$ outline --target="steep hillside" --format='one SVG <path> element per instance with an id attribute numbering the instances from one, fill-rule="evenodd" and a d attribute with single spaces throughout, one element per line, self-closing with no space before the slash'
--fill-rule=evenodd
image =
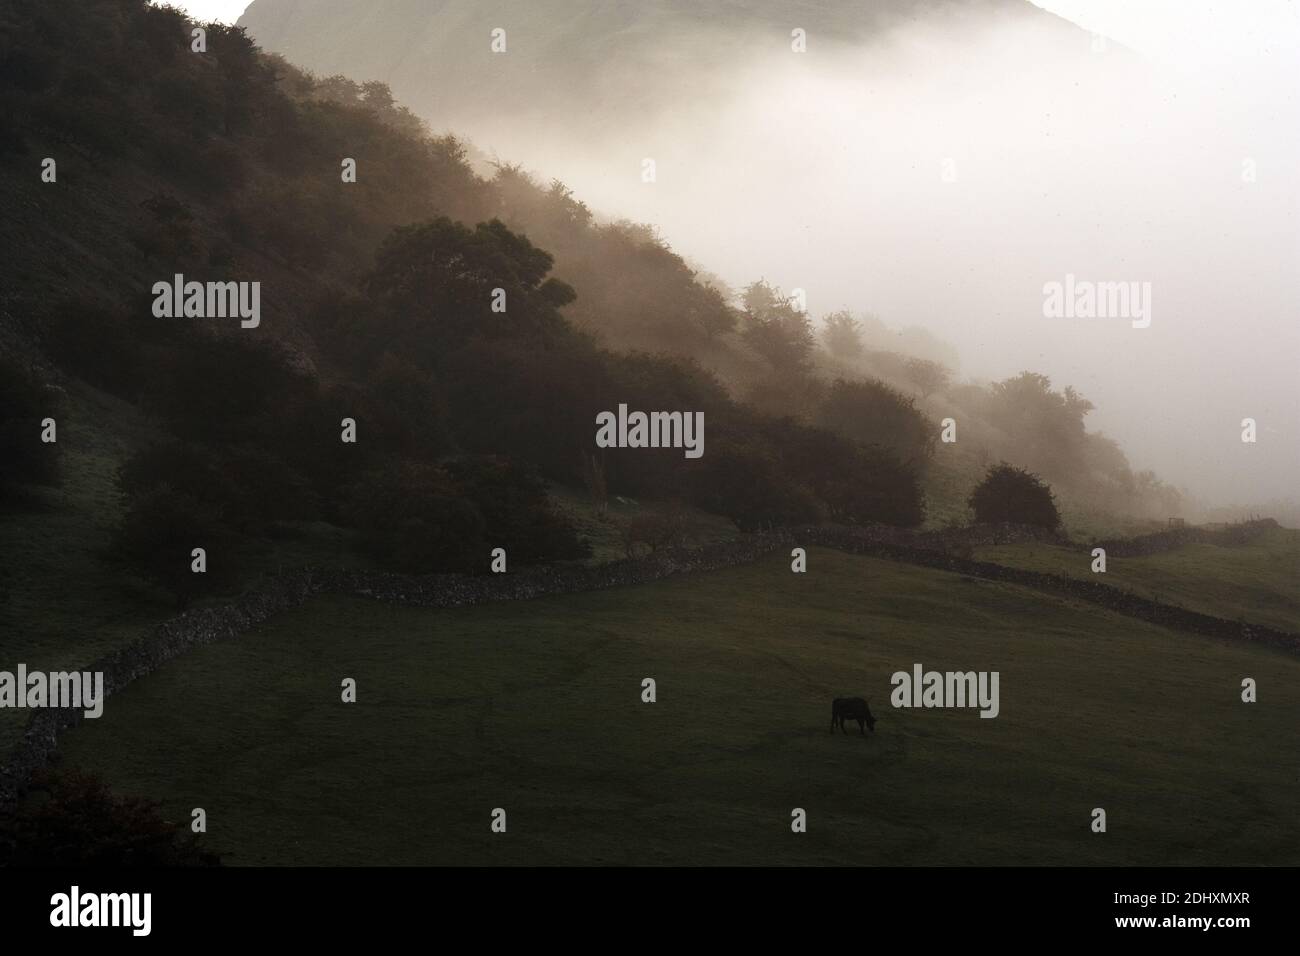
<path id="1" fill-rule="evenodd" d="M 763 282 L 748 288 L 741 307 L 707 284 L 647 226 L 597 224 L 585 204 L 560 183 L 543 186 L 510 165 L 486 179 L 473 170 L 461 142 L 429 135 L 383 84 L 314 77 L 258 50 L 242 30 L 209 25 L 204 50 L 191 49 L 191 24 L 174 11 L 142 3 L 19 0 L 0 18 L 6 160 L 0 175 L 14 212 L 0 224 L 7 293 L 0 313 L 17 381 L 38 408 L 54 383 L 82 380 L 132 406 L 149 426 L 110 443 L 123 505 L 104 545 L 185 601 L 196 598 L 187 563 L 195 522 L 223 560 L 203 582 L 215 591 L 236 587 L 269 549 L 282 555 L 287 525 L 320 522 L 354 532 L 369 558 L 411 570 L 479 570 L 492 543 L 508 543 L 519 562 L 580 559 L 592 549 L 547 503 L 545 484 L 583 491 L 597 514 L 607 513 L 610 498 L 681 502 L 750 530 L 798 521 L 917 524 L 926 519 L 924 472 L 934 452 L 936 423 L 901 386 L 868 381 L 861 365 L 830 366 L 805 314 Z M 1088 475 L 1081 418 L 1088 405 L 1034 377 L 988 397 L 988 416 L 1040 421 L 1032 451 L 1070 473 Z M 630 402 L 632 408 L 685 409 L 708 420 L 708 455 L 592 446 L 595 416 Z M 255 329 L 230 320 L 158 314 L 153 287 L 179 274 L 192 281 L 258 283 L 262 311 Z M 935 515 L 959 521 L 977 472 L 964 465 L 931 485 Z M 622 340 L 665 355 L 629 354 L 587 334 L 613 329 Z M 90 404 L 74 402 L 61 427 L 75 430 Z M 358 422 L 360 443 L 339 441 L 344 421 Z M 636 534 L 675 535 L 672 518 Z M 25 420 L 0 424 L 25 443 Z M 340 174 L 355 159 L 356 182 Z"/>

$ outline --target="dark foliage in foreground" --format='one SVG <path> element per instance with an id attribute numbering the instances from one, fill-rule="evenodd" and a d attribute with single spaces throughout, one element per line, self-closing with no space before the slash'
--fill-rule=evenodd
<path id="1" fill-rule="evenodd" d="M 57 443 L 41 442 L 42 420 L 53 417 L 57 424 L 63 401 L 59 390 L 44 383 L 36 372 L 10 357 L 0 356 L 0 504 L 17 495 L 20 486 L 24 484 L 47 485 L 56 483 L 59 475 L 59 447 Z"/>
<path id="2" fill-rule="evenodd" d="M 142 798 L 115 796 L 104 780 L 93 774 L 73 770 L 58 772 L 41 770 L 35 777 L 32 794 L 20 810 L 0 831 L 0 862 L 17 867 L 52 867 L 209 866 L 220 865 L 220 857 L 203 846 L 201 837 L 191 832 L 188 824 L 166 820 L 158 802 Z"/>

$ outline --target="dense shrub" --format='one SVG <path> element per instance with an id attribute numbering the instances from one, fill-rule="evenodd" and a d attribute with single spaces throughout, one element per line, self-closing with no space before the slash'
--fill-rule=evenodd
<path id="1" fill-rule="evenodd" d="M 38 771 L 29 800 L 0 835 L 0 861 L 19 867 L 218 866 L 220 857 L 203 847 L 184 822 L 169 821 L 161 814 L 161 802 L 135 797 L 116 797 L 103 780 L 92 774 L 74 771 L 58 773 Z"/>
<path id="2" fill-rule="evenodd" d="M 742 322 L 742 334 L 751 348 L 766 359 L 783 376 L 802 373 L 809 365 L 816 338 L 807 312 L 796 309 L 795 300 L 762 280 L 751 284 L 745 291 L 743 298 L 745 309 Z"/>
<path id="3" fill-rule="evenodd" d="M 845 524 L 860 525 L 877 523 L 903 527 L 915 527 L 923 522 L 925 514 L 925 504 L 921 484 L 914 469 L 873 445 L 868 448 L 855 448 L 843 457 L 843 467 L 826 467 L 832 459 L 822 459 L 810 480 L 820 499 L 827 505 L 830 519 Z"/>
<path id="4" fill-rule="evenodd" d="M 366 281 L 366 289 L 384 322 L 384 333 L 396 351 L 427 367 L 435 367 L 441 354 L 476 337 L 548 337 L 562 332 L 564 321 L 556 310 L 576 297 L 571 287 L 548 276 L 553 257 L 495 219 L 471 228 L 441 216 L 433 221 L 396 228 L 377 251 L 375 268 Z M 496 288 L 503 291 L 506 312 L 492 311 Z"/>
<path id="5" fill-rule="evenodd" d="M 380 564 L 392 570 L 417 574 L 487 568 L 489 549 L 486 540 L 486 521 L 474 504 L 460 496 L 453 480 L 441 469 L 432 465 L 400 462 L 369 473 L 347 491 L 346 521 L 358 532 L 360 545 Z"/>
<path id="6" fill-rule="evenodd" d="M 233 531 L 259 533 L 276 522 L 307 519 L 315 515 L 314 495 L 307 482 L 281 459 L 263 450 L 230 446 L 210 448 L 193 443 L 171 440 L 154 444 L 138 452 L 121 468 L 119 486 L 128 499 L 133 500 L 164 487 L 183 493 L 220 516 L 223 524 Z"/>
<path id="7" fill-rule="evenodd" d="M 460 447 L 468 453 L 506 455 L 535 464 L 550 480 L 578 482 L 581 451 L 594 448 L 595 415 L 610 407 L 611 378 L 602 354 L 583 342 L 565 339 L 544 346 L 512 341 L 474 342 L 448 358 L 444 379 L 449 419 Z"/>
<path id="8" fill-rule="evenodd" d="M 440 466 L 402 461 L 368 473 L 345 493 L 349 503 L 343 518 L 358 531 L 362 545 L 383 566 L 413 574 L 445 571 L 486 572 L 491 549 L 505 547 L 508 559 L 520 563 L 583 557 L 591 553 L 566 520 L 552 511 L 543 484 L 532 469 L 504 458 L 456 458 Z"/>
<path id="9" fill-rule="evenodd" d="M 635 515 L 624 522 L 620 530 L 620 538 L 627 558 L 634 558 L 641 549 L 653 553 L 661 549 L 683 547 L 686 542 L 686 526 L 684 513 L 678 506 L 668 510 Z"/>
<path id="10" fill-rule="evenodd" d="M 846 381 L 841 379 L 834 382 L 828 391 L 819 411 L 817 423 L 844 437 L 865 445 L 877 445 L 896 456 L 903 463 L 919 468 L 928 460 L 934 442 L 935 430 L 915 407 L 912 399 L 877 381 Z"/>
<path id="11" fill-rule="evenodd" d="M 59 446 L 57 442 L 47 444 L 41 440 L 43 418 L 54 418 L 57 423 L 63 404 L 61 391 L 44 384 L 37 375 L 12 358 L 0 357 L 0 502 L 9 497 L 23 484 L 54 484 L 59 475 Z"/>
<path id="12" fill-rule="evenodd" d="M 197 262 L 201 248 L 193 213 L 188 205 L 170 193 L 160 192 L 141 203 L 141 216 L 131 233 L 131 242 L 148 262 L 160 257 L 169 267 L 177 268 Z M 174 154 L 165 158 L 169 164 L 178 160 Z"/>
<path id="13" fill-rule="evenodd" d="M 144 361 L 138 328 L 132 328 L 130 318 L 125 309 L 90 298 L 74 298 L 62 303 L 54 310 L 47 327 L 46 346 L 50 355 L 62 368 L 95 386 L 123 398 L 132 399 L 138 390 Z"/>
<path id="14" fill-rule="evenodd" d="M 1060 518 L 1050 487 L 1028 471 L 1004 463 L 992 467 L 968 499 L 968 503 L 975 513 L 977 521 L 981 523 L 1012 523 L 1034 525 L 1052 530 L 1059 526 Z"/>
<path id="15" fill-rule="evenodd" d="M 816 495 L 832 521 L 860 525 L 876 523 L 907 527 L 919 525 L 924 517 L 924 497 L 916 468 L 899 460 L 893 453 L 877 445 L 863 446 L 822 429 L 811 428 L 785 419 L 765 426 L 763 433 L 766 443 L 779 451 L 783 470 Z"/>
<path id="16" fill-rule="evenodd" d="M 473 502 L 484 519 L 486 536 L 491 548 L 504 547 L 510 559 L 524 564 L 542 561 L 587 557 L 591 549 L 580 540 L 570 523 L 552 510 L 545 486 L 533 468 L 512 460 L 498 457 L 466 457 L 447 462 L 444 467 L 461 495 Z"/>
<path id="17" fill-rule="evenodd" d="M 247 545 L 226 525 L 219 507 L 164 485 L 141 494 L 133 500 L 114 540 L 115 551 L 143 574 L 171 592 L 181 606 L 187 605 L 198 596 L 231 588 L 241 578 L 241 567 L 247 555 Z M 192 571 L 194 548 L 203 548 L 206 553 L 206 573 Z"/>
<path id="18" fill-rule="evenodd" d="M 144 386 L 144 404 L 178 437 L 202 442 L 256 442 L 273 447 L 298 407 L 316 399 L 315 380 L 292 367 L 286 353 L 280 347 L 243 336 L 194 334 L 163 356 Z"/>
<path id="19" fill-rule="evenodd" d="M 719 442 L 717 447 L 704 456 L 695 477 L 692 497 L 705 509 L 728 517 L 743 531 L 758 531 L 786 525 L 817 522 L 826 517 L 825 509 L 808 488 L 799 484 L 783 472 L 771 453 L 759 447 Z"/>

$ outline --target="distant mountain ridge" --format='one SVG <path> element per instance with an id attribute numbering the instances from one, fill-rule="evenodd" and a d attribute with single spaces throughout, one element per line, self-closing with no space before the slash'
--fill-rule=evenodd
<path id="1" fill-rule="evenodd" d="M 891 29 L 923 21 L 973 26 L 1003 18 L 1059 24 L 1061 31 L 1078 29 L 1024 0 L 885 0 L 869 3 L 840 0 L 720 0 L 708 3 L 691 0 L 403 0 L 254 0 L 239 22 L 263 48 L 324 76 L 339 73 L 358 81 L 379 80 L 389 83 L 395 95 L 440 128 L 473 127 L 485 110 L 558 122 L 600 122 L 607 110 L 670 109 L 677 97 L 700 98 L 710 83 L 723 81 L 737 67 L 753 66 L 766 56 L 789 55 L 792 29 L 804 29 L 810 51 L 820 44 L 846 45 L 886 36 Z M 505 30 L 506 56 L 489 48 L 493 29 Z"/>

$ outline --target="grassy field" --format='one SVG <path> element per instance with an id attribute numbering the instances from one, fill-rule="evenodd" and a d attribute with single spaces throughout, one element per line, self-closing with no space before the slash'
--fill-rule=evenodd
<path id="1" fill-rule="evenodd" d="M 1007 585 L 815 549 L 806 575 L 791 575 L 787 559 L 624 589 L 447 611 L 420 610 L 344 598 L 322 599 L 237 639 L 195 650 L 109 700 L 104 716 L 62 739 L 65 763 L 98 770 L 120 791 L 163 797 L 170 816 L 186 821 L 193 806 L 208 811 L 208 842 L 232 864 L 1016 864 L 1299 864 L 1300 822 L 1294 813 L 1300 752 L 1300 660 L 1282 654 L 1191 637 Z M 889 705 L 889 675 L 918 662 L 938 670 L 1000 670 L 1001 716 L 988 721 L 972 710 L 894 710 Z M 828 733 L 831 697 L 868 695 L 880 724 L 868 738 Z M 1245 675 L 1259 681 L 1260 703 L 1242 704 L 1238 686 Z M 497 806 L 508 811 L 508 833 L 490 833 L 490 813 Z M 1107 809 L 1109 833 L 1089 832 L 1092 808 Z M 358 681 L 358 703 L 340 703 L 342 678 Z M 806 835 L 789 830 L 795 806 L 809 814 Z M 657 680 L 658 702 L 639 701 L 644 677 Z"/>
<path id="2" fill-rule="evenodd" d="M 141 636 L 149 627 L 177 613 L 174 601 L 164 592 L 109 559 L 106 554 L 113 526 L 120 520 L 122 504 L 114 486 L 117 469 L 131 449 L 150 440 L 150 427 L 130 405 L 88 387 L 74 386 L 68 396 L 68 412 L 59 418 L 58 429 L 64 479 L 60 486 L 33 492 L 35 508 L 0 514 L 0 668 L 12 670 L 19 661 L 40 670 L 76 667 Z M 22 710 L 0 709 L 0 753 L 6 753 L 30 714 Z"/>
<path id="3" fill-rule="evenodd" d="M 118 469 L 134 450 L 155 441 L 159 435 L 133 406 L 89 386 L 73 383 L 68 393 L 67 411 L 58 422 L 59 445 L 62 451 L 62 481 L 57 487 L 33 489 L 25 507 L 0 513 L 0 668 L 12 670 L 21 661 L 34 671 L 76 668 L 146 635 L 152 627 L 180 613 L 175 598 L 113 557 L 110 547 L 113 530 L 122 517 L 123 503 L 115 485 Z M 306 564 L 368 566 L 346 532 L 321 522 L 276 530 L 278 537 L 250 559 L 248 577 Z M 7 753 L 30 714 L 23 710 L 0 708 L 0 753 Z M 195 605 L 224 603 L 228 596 L 215 596 Z"/>
<path id="4" fill-rule="evenodd" d="M 1300 633 L 1300 530 L 1272 529 L 1248 545 L 1227 547 L 1201 543 L 1158 554 L 1125 558 L 1108 556 L 1106 574 L 1092 575 L 1090 552 L 1032 543 L 976 549 L 976 560 L 1090 579 L 1203 613 Z"/>
<path id="5" fill-rule="evenodd" d="M 147 635 L 151 628 L 181 612 L 174 598 L 112 555 L 110 544 L 125 507 L 116 485 L 118 469 L 135 451 L 159 439 L 160 433 L 136 407 L 82 382 L 69 381 L 66 407 L 58 422 L 62 477 L 57 487 L 30 489 L 21 505 L 0 512 L 0 668 L 12 670 L 20 662 L 41 671 L 77 668 Z M 350 531 L 320 521 L 267 527 L 267 539 L 252 544 L 240 586 L 194 603 L 196 607 L 224 603 L 259 576 L 302 566 L 372 568 L 376 563 L 358 548 Z M 597 512 L 585 494 L 555 486 L 550 490 L 556 507 L 572 520 L 580 535 L 592 544 L 592 563 L 626 557 L 619 529 L 632 516 L 669 511 L 670 504 L 612 498 L 605 512 Z M 730 520 L 689 508 L 680 510 L 684 545 L 695 546 L 738 539 L 741 535 Z M 30 713 L 5 707 L 0 710 L 0 754 L 6 754 L 21 733 Z"/>

